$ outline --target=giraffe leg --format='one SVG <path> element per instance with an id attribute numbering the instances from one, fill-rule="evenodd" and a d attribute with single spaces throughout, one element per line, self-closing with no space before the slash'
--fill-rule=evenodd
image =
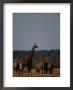
<path id="1" fill-rule="evenodd" d="M 32 69 L 31 71 L 31 77 L 32 75 Z"/>
<path id="2" fill-rule="evenodd" d="M 32 77 L 32 73 L 30 69 L 30 74 Z"/>
<path id="3" fill-rule="evenodd" d="M 29 69 L 28 71 L 28 77 L 29 75 Z"/>

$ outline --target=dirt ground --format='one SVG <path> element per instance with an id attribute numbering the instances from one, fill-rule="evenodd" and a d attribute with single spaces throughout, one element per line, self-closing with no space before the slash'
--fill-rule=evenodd
<path id="1" fill-rule="evenodd" d="M 25 71 L 27 72 L 23 71 L 23 77 L 56 77 L 60 77 L 60 68 L 55 68 L 54 67 L 53 72 L 52 74 L 49 74 L 49 70 L 47 74 L 42 74 L 42 71 L 39 72 L 41 73 L 36 72 L 36 70 L 34 69 L 32 69 L 32 73 L 29 73 L 29 76 L 28 75 L 27 71 Z M 19 77 L 19 75 L 17 71 L 16 73 L 13 69 L 13 77 Z M 22 72 L 21 75 L 20 77 L 22 77 Z"/>

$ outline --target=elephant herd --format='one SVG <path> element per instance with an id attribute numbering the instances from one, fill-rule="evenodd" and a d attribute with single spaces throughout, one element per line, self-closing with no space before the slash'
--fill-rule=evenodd
<path id="1" fill-rule="evenodd" d="M 41 70 L 42 72 L 42 74 L 48 74 L 46 73 L 52 74 L 53 72 L 53 68 L 54 68 L 53 64 L 49 65 L 51 66 L 49 67 L 47 62 L 44 62 L 41 66 L 39 63 L 37 68 L 36 66 L 36 72 L 40 73 Z"/>
<path id="2" fill-rule="evenodd" d="M 33 67 L 32 62 L 29 61 L 29 62 L 22 61 L 24 62 L 21 61 L 19 62 L 15 62 L 13 65 L 13 70 L 15 70 L 18 74 L 20 76 L 25 76 L 23 74 L 28 73 L 27 77 L 28 75 L 29 77 L 30 72 L 32 77 L 32 71 Z M 49 67 L 47 62 L 45 62 L 41 64 L 40 63 L 36 64 L 35 68 L 34 68 L 37 74 L 38 73 L 41 74 L 39 73 L 45 74 L 49 74 L 47 73 L 52 74 L 53 72 L 54 65 L 52 64 L 51 63 Z M 24 72 L 25 72 L 26 73 L 24 73 Z"/>

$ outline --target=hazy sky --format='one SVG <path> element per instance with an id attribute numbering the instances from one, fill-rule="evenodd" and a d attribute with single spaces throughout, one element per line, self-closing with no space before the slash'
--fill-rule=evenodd
<path id="1" fill-rule="evenodd" d="M 43 49 L 47 50 L 54 49 L 59 49 L 60 47 L 60 14 L 58 13 L 14 13 L 13 16 L 13 50 L 30 50 L 32 47 L 33 42 L 35 42 L 38 46 L 38 50 L 45 50 Z"/>

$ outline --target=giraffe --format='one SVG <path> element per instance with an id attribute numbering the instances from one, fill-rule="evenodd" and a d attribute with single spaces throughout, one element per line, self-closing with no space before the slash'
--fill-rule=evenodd
<path id="1" fill-rule="evenodd" d="M 31 72 L 32 66 L 32 61 L 33 55 L 35 51 L 35 48 L 39 48 L 38 47 L 35 42 L 32 47 L 31 51 L 28 52 L 26 56 L 27 57 L 22 57 L 21 61 L 18 63 L 17 63 L 19 74 L 20 77 L 20 72 L 22 72 L 22 77 L 23 75 L 23 70 L 26 66 L 27 67 L 28 73 L 28 77 L 30 72 Z M 31 74 L 32 76 L 32 73 Z"/>
<path id="2" fill-rule="evenodd" d="M 32 70 L 32 61 L 33 55 L 35 51 L 35 48 L 39 48 L 38 47 L 36 44 L 35 42 L 32 47 L 32 50 L 28 53 L 30 54 L 27 54 L 26 58 L 28 59 L 26 59 L 28 71 L 28 77 L 29 75 L 30 71 L 32 76 L 31 68 Z"/>

